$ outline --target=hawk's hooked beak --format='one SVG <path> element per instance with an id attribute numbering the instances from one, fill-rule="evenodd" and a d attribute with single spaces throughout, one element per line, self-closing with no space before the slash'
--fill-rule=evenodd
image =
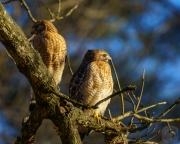
<path id="1" fill-rule="evenodd" d="M 108 54 L 106 57 L 107 60 L 112 60 L 112 59 Z"/>

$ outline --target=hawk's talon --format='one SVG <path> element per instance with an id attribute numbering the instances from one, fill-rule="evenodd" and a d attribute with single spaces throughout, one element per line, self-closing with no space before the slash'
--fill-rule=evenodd
<path id="1" fill-rule="evenodd" d="M 93 116 L 97 119 L 98 123 L 98 125 L 101 121 L 101 117 L 99 117 L 98 113 L 95 112 Z"/>

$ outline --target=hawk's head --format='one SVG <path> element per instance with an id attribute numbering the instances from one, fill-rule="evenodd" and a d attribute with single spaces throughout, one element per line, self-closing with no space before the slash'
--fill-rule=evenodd
<path id="1" fill-rule="evenodd" d="M 47 31 L 54 32 L 58 33 L 57 29 L 55 27 L 50 21 L 46 20 L 40 20 L 36 22 L 35 22 L 33 26 L 32 25 L 32 29 L 31 33 L 32 35 L 35 34 L 36 35 L 44 31 Z"/>
<path id="2" fill-rule="evenodd" d="M 88 63 L 94 61 L 100 61 L 109 62 L 107 61 L 111 60 L 111 58 L 107 52 L 103 50 L 99 49 L 94 49 L 96 50 L 88 50 L 85 55 L 83 61 L 83 62 Z"/>

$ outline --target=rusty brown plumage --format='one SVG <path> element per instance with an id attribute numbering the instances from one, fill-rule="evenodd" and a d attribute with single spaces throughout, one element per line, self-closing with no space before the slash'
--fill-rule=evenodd
<path id="1" fill-rule="evenodd" d="M 113 90 L 113 82 L 110 65 L 109 66 L 108 60 L 110 60 L 111 59 L 109 55 L 106 51 L 97 49 L 98 50 L 88 50 L 84 57 L 84 58 L 80 66 L 77 71 L 76 71 L 72 77 L 70 84 L 69 90 L 70 94 L 70 98 L 74 99 L 77 101 L 91 106 L 95 104 L 99 101 L 105 98 L 111 94 L 112 94 Z M 84 112 L 88 115 L 93 115 L 95 114 L 100 115 L 104 115 L 104 113 L 108 104 L 109 104 L 110 100 L 107 100 L 99 105 L 99 108 L 97 109 L 84 110 Z M 79 132 L 83 134 L 81 138 L 83 139 L 84 135 L 87 131 L 87 129 L 83 129 L 82 126 Z"/>
<path id="2" fill-rule="evenodd" d="M 33 25 L 32 30 L 32 34 L 34 34 L 36 35 L 33 40 L 32 42 L 34 47 L 40 54 L 44 63 L 52 75 L 57 84 L 59 84 L 61 80 L 62 74 L 64 69 L 66 56 L 67 52 L 66 51 L 66 43 L 64 39 L 58 32 L 54 25 L 50 22 L 46 20 L 40 20 L 42 21 L 38 21 Z"/>

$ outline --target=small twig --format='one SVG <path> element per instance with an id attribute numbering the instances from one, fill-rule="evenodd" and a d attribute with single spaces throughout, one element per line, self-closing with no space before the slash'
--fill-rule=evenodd
<path id="1" fill-rule="evenodd" d="M 171 129 L 169 122 L 167 122 L 168 128 L 169 128 L 170 138 L 172 141 L 172 136 L 177 134 Z"/>
<path id="2" fill-rule="evenodd" d="M 136 112 L 139 107 L 141 100 L 144 87 L 145 75 L 145 70 L 143 70 L 142 84 L 141 91 L 138 101 L 136 108 Z"/>
<path id="3" fill-rule="evenodd" d="M 149 129 L 147 128 L 143 135 L 136 139 L 137 138 L 133 138 L 133 141 L 131 142 L 137 142 L 142 139 L 142 138 L 146 136 L 146 132 L 147 133 Z"/>
<path id="4" fill-rule="evenodd" d="M 157 118 L 162 118 L 164 116 L 173 109 L 176 105 L 180 103 L 180 98 L 174 102 L 167 110 L 160 114 Z"/>
<path id="5" fill-rule="evenodd" d="M 134 102 L 129 93 L 127 93 L 128 96 L 131 101 L 131 102 L 133 105 L 133 110 L 135 111 L 136 104 Z"/>
<path id="6" fill-rule="evenodd" d="M 27 4 L 24 0 L 20 0 L 20 1 L 23 5 L 25 8 L 28 14 L 28 15 L 34 24 L 37 20 L 33 17 L 33 16 Z"/>
<path id="7" fill-rule="evenodd" d="M 69 16 L 69 14 L 70 16 L 72 12 L 76 9 L 77 9 L 78 5 L 78 3 L 71 9 L 69 9 L 71 10 L 67 12 L 65 16 L 60 16 L 61 14 L 61 0 L 59 0 L 58 5 L 58 10 L 57 14 L 53 13 L 50 8 L 49 8 L 40 0 L 40 3 L 46 8 L 49 13 L 51 17 L 51 20 L 48 21 L 53 22 L 55 22 L 53 21 L 64 19 L 64 18 Z"/>
<path id="8" fill-rule="evenodd" d="M 24 0 L 8 0 L 10 1 L 2 2 L 2 4 L 6 4 L 14 1 L 18 1 L 23 5 L 26 10 L 28 14 L 28 15 L 34 24 L 37 20 L 33 17 L 33 16 L 27 4 Z"/>
<path id="9" fill-rule="evenodd" d="M 157 126 L 156 124 L 155 127 L 148 133 L 143 137 L 145 137 L 152 134 L 155 130 L 156 130 Z"/>
<path id="10" fill-rule="evenodd" d="M 111 109 L 108 109 L 108 113 L 109 113 L 110 120 L 112 120 L 112 116 L 110 110 Z"/>
<path id="11" fill-rule="evenodd" d="M 40 0 L 40 4 L 46 8 L 50 15 L 53 20 L 54 18 L 54 14 L 51 10 L 50 8 L 49 8 Z"/>
<path id="12" fill-rule="evenodd" d="M 60 16 L 56 16 L 56 19 L 49 20 L 52 22 L 56 20 L 60 20 L 65 18 L 71 15 L 74 10 L 78 8 L 78 3 L 71 9 L 70 10 L 65 16 L 58 17 Z"/>
<path id="13" fill-rule="evenodd" d="M 36 35 L 37 34 L 33 34 L 28 40 L 30 42 L 33 40 Z"/>
<path id="14" fill-rule="evenodd" d="M 158 106 L 159 105 L 166 104 L 166 102 L 159 102 L 161 103 L 154 104 L 150 106 L 143 108 L 133 113 L 139 113 L 144 111 L 145 112 L 147 111 L 145 110 Z M 130 126 L 134 123 L 133 122 L 134 117 L 132 117 L 129 123 L 129 127 Z"/>
<path id="15" fill-rule="evenodd" d="M 136 102 L 138 102 L 138 100 L 133 91 L 132 92 L 131 91 L 132 95 Z M 142 108 L 143 108 L 143 106 L 141 102 L 139 106 Z"/>
<path id="16" fill-rule="evenodd" d="M 119 90 L 120 91 L 121 91 L 120 80 L 119 82 L 118 76 L 116 72 L 116 70 L 112 60 L 111 61 L 111 62 L 115 75 L 117 82 Z M 124 98 L 122 93 L 120 94 L 121 104 L 121 115 L 125 114 L 124 113 Z"/>
<path id="17" fill-rule="evenodd" d="M 146 123 L 137 128 L 131 129 L 129 131 L 130 133 L 134 133 L 139 132 L 150 127 L 151 124 L 147 122 L 145 122 L 147 123 L 143 122 Z"/>
<path id="18" fill-rule="evenodd" d="M 98 108 L 98 104 L 99 106 L 102 102 L 106 101 L 111 98 L 117 95 L 126 91 L 131 91 L 136 89 L 136 86 L 129 86 L 120 91 L 118 91 L 107 97 L 103 99 L 98 102 L 93 106 L 91 107 L 95 109 Z"/>
<path id="19" fill-rule="evenodd" d="M 161 105 L 166 104 L 166 102 L 159 102 L 161 103 L 154 104 L 150 106 L 143 108 L 135 112 L 136 113 L 141 113 L 139 112 L 146 111 L 148 109 Z"/>
<path id="20" fill-rule="evenodd" d="M 67 57 L 68 67 L 72 75 L 73 75 L 73 72 L 70 64 L 70 60 L 68 55 L 65 57 Z"/>
<path id="21" fill-rule="evenodd" d="M 8 51 L 6 49 L 6 52 L 8 56 L 14 63 L 16 66 L 16 63 L 14 59 Z"/>
<path id="22" fill-rule="evenodd" d="M 147 107 L 141 109 L 137 111 L 135 112 L 137 113 L 130 111 L 128 112 L 123 115 L 121 115 L 115 118 L 114 119 L 118 121 L 119 120 L 125 119 L 124 118 L 129 116 L 133 116 L 133 114 L 136 114 L 147 110 L 148 109 L 158 106 L 164 104 L 166 104 L 166 102 L 159 102 L 161 103 L 154 104 Z M 148 119 L 152 119 L 154 118 L 150 118 Z M 147 118 L 148 118 L 148 117 L 147 116 Z"/>
<path id="23" fill-rule="evenodd" d="M 139 140 L 147 136 L 147 131 L 148 133 L 149 128 L 147 128 L 143 135 L 137 140 Z"/>
<path id="24" fill-rule="evenodd" d="M 132 101 L 124 97 L 124 101 L 125 100 L 130 103 L 132 103 Z M 117 90 L 113 89 L 114 92 L 117 92 Z"/>
<path id="25" fill-rule="evenodd" d="M 137 142 L 143 138 L 146 137 L 152 134 L 155 130 L 157 128 L 157 125 L 150 132 L 148 132 L 149 129 L 148 127 L 144 134 L 141 137 L 135 140 L 133 142 Z M 147 132 L 148 132 L 148 133 Z M 146 141 L 147 141 L 147 140 Z"/>
<path id="26" fill-rule="evenodd" d="M 146 141 L 146 142 L 149 141 L 155 137 L 160 133 L 160 129 L 158 132 L 147 140 Z"/>
<path id="27" fill-rule="evenodd" d="M 136 117 L 138 119 L 145 120 L 152 123 L 161 122 L 166 122 L 164 123 L 169 122 L 179 122 L 180 120 L 180 118 L 172 119 L 161 119 L 153 118 L 155 119 L 151 118 L 150 118 L 138 115 L 139 114 L 132 114 L 132 116 Z"/>
<path id="28" fill-rule="evenodd" d="M 58 15 L 60 15 L 61 9 L 61 0 L 59 0 L 58 3 Z"/>
<path id="29" fill-rule="evenodd" d="M 91 108 L 91 106 L 83 104 L 84 103 L 81 103 L 69 98 L 69 97 L 61 93 L 60 93 L 53 91 L 52 92 L 52 93 L 61 98 L 68 101 L 69 102 L 74 103 L 72 104 L 77 105 L 84 108 L 89 109 Z"/>
<path id="30" fill-rule="evenodd" d="M 139 100 L 136 99 L 137 100 L 137 104 L 135 109 L 134 110 L 135 114 L 136 113 L 138 109 L 141 102 L 142 95 L 144 86 L 145 76 L 145 70 L 143 70 L 142 83 L 142 85 L 140 95 L 138 99 Z M 135 117 L 132 117 L 129 123 L 129 126 L 131 126 L 133 122 L 134 118 Z M 135 96 L 133 93 L 134 99 L 135 97 Z"/>

